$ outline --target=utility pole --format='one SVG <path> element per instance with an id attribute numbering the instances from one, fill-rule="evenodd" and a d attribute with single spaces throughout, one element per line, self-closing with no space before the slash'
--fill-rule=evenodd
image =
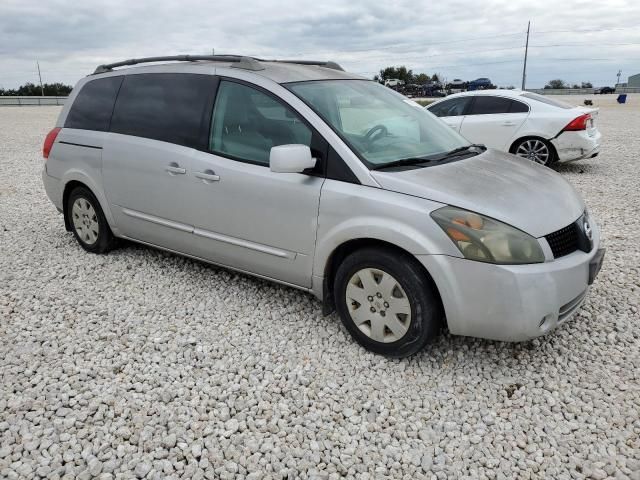
<path id="1" fill-rule="evenodd" d="M 617 74 L 617 81 L 616 85 L 620 84 L 620 79 L 622 71 L 620 69 Z M 614 87 L 615 89 L 615 86 Z"/>
<path id="2" fill-rule="evenodd" d="M 41 95 L 44 96 L 44 90 L 41 75 L 39 64 L 38 60 L 37 62 L 37 65 L 39 77 L 41 89 Z"/>
<path id="3" fill-rule="evenodd" d="M 526 80 L 526 72 L 527 62 L 528 48 L 530 29 L 530 22 L 529 20 L 528 24 L 525 49 L 524 62 L 522 78 L 522 90 L 525 90 Z"/>

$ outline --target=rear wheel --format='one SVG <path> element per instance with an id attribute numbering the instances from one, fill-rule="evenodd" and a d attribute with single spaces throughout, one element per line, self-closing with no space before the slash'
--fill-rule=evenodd
<path id="1" fill-rule="evenodd" d="M 389 249 L 377 248 L 366 248 L 353 253 L 344 260 L 337 270 L 334 285 L 334 293 L 337 309 L 343 323 L 354 339 L 373 352 L 393 357 L 406 357 L 419 351 L 438 333 L 442 317 L 439 298 L 434 287 L 416 261 L 408 256 Z"/>
<path id="2" fill-rule="evenodd" d="M 543 139 L 535 138 L 526 138 L 528 139 L 523 139 L 517 142 L 512 149 L 513 153 L 521 157 L 526 158 L 539 164 L 549 166 L 555 161 L 555 152 L 549 143 Z"/>
<path id="3" fill-rule="evenodd" d="M 99 203 L 91 191 L 84 187 L 76 187 L 70 194 L 67 201 L 67 214 L 71 224 L 73 233 L 79 244 L 86 250 L 93 253 L 105 253 L 113 248 L 115 244 L 115 239 L 105 218 Z"/>

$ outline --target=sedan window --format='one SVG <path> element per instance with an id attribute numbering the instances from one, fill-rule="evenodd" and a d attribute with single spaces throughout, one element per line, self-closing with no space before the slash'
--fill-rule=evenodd
<path id="1" fill-rule="evenodd" d="M 508 113 L 510 110 L 512 100 L 507 98 L 490 96 L 479 95 L 475 97 L 474 102 L 468 115 L 498 114 Z"/>
<path id="2" fill-rule="evenodd" d="M 439 117 L 450 117 L 463 115 L 471 99 L 472 98 L 468 96 L 450 99 L 443 101 L 428 107 L 428 110 L 435 115 Z"/>
<path id="3" fill-rule="evenodd" d="M 525 113 L 529 112 L 529 106 L 519 101 L 513 100 L 512 99 L 511 106 L 509 112 L 510 113 Z"/>

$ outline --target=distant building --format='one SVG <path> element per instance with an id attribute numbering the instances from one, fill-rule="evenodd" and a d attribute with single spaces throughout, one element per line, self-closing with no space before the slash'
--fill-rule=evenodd
<path id="1" fill-rule="evenodd" d="M 627 87 L 631 87 L 640 88 L 640 73 L 636 74 L 628 77 Z"/>

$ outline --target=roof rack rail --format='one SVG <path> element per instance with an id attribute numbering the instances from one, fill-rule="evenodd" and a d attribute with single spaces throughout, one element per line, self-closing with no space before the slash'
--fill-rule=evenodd
<path id="1" fill-rule="evenodd" d="M 135 65 L 144 63 L 148 63 L 164 61 L 182 61 L 186 62 L 203 61 L 207 61 L 228 62 L 233 63 L 232 67 L 256 71 L 262 70 L 265 68 L 260 62 L 269 62 L 308 65 L 320 66 L 336 70 L 344 71 L 342 67 L 336 63 L 331 61 L 289 60 L 266 60 L 253 57 L 237 55 L 177 55 L 173 56 L 160 56 L 126 60 L 109 64 L 99 65 L 92 74 L 97 74 L 109 72 L 118 67 Z"/>

